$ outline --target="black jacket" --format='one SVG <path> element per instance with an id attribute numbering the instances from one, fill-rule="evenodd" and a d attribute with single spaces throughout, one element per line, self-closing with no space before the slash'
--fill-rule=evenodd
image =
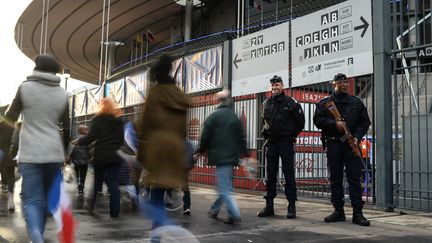
<path id="1" fill-rule="evenodd" d="M 361 139 L 367 132 L 371 123 L 366 107 L 359 98 L 345 93 L 340 94 L 334 94 L 321 100 L 320 102 L 316 104 L 316 110 L 313 118 L 315 126 L 322 130 L 322 135 L 324 139 L 331 137 L 339 139 L 344 135 L 337 130 L 335 120 L 324 104 L 330 100 L 334 102 L 340 114 L 346 123 L 351 134 L 360 141 Z"/>
<path id="2" fill-rule="evenodd" d="M 262 134 L 265 139 L 270 139 L 270 142 L 295 141 L 295 139 L 304 128 L 305 120 L 304 114 L 302 109 L 300 105 L 295 100 L 288 96 L 283 93 L 276 95 L 264 101 L 263 105 L 262 116 L 264 124 L 264 128 Z"/>
<path id="3" fill-rule="evenodd" d="M 5 166 L 13 166 L 16 164 L 15 163 L 10 156 L 9 151 L 11 143 L 11 138 L 14 130 L 13 126 L 11 126 L 4 121 L 0 123 L 0 150 L 2 150 L 4 155 L 3 159 L 0 159 L 0 165 Z"/>
<path id="4" fill-rule="evenodd" d="M 224 165 L 238 165 L 240 154 L 247 155 L 245 136 L 241 122 L 235 113 L 224 104 L 221 104 L 205 121 L 203 130 L 200 141 L 200 146 L 197 151 L 200 153 L 207 152 L 208 158 L 208 164 L 217 166 Z"/>
<path id="5" fill-rule="evenodd" d="M 79 139 L 79 145 L 87 145 L 95 141 L 94 150 L 94 163 L 112 164 L 116 164 L 121 162 L 119 157 L 116 152 L 116 151 L 120 149 L 122 145 L 124 140 L 123 129 L 123 124 L 121 118 L 117 118 L 112 115 L 98 115 L 93 118 L 91 126 L 88 135 L 84 137 Z"/>
<path id="6" fill-rule="evenodd" d="M 90 162 L 91 158 L 88 145 L 76 145 L 73 149 L 70 155 L 71 160 L 74 165 L 81 166 L 87 165 Z M 85 136 L 83 135 L 79 135 L 77 139 L 83 138 Z"/>

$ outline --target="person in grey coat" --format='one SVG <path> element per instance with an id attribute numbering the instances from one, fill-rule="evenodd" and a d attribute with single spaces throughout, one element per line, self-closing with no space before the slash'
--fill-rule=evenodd
<path id="1" fill-rule="evenodd" d="M 60 85 L 60 77 L 55 75 L 62 69 L 56 59 L 49 55 L 38 55 L 35 59 L 35 67 L 33 73 L 21 84 L 11 105 L 5 115 L 5 119 L 12 124 L 18 119 L 19 115 L 23 115 L 22 127 L 19 136 L 18 166 L 23 178 L 22 184 L 24 204 L 24 213 L 26 220 L 29 237 L 32 242 L 44 242 L 43 236 L 45 227 L 47 213 L 47 196 L 57 176 L 61 176 L 61 170 L 65 157 L 65 142 L 69 141 L 69 117 L 67 93 Z"/>
<path id="2" fill-rule="evenodd" d="M 211 207 L 208 216 L 216 219 L 223 203 L 225 202 L 229 216 L 224 222 L 228 224 L 239 224 L 241 220 L 240 210 L 233 195 L 233 167 L 238 165 L 240 156 L 247 156 L 245 136 L 241 122 L 235 113 L 229 108 L 230 100 L 229 98 L 230 94 L 228 90 L 223 90 L 214 96 L 220 104 L 215 112 L 214 112 L 206 119 L 202 133 L 199 147 L 195 153 L 195 157 L 206 152 L 208 157 L 208 164 L 216 166 L 216 170 L 218 197 Z"/>

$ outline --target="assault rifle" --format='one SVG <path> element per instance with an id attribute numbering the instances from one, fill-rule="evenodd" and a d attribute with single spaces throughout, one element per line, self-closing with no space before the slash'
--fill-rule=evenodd
<path id="1" fill-rule="evenodd" d="M 263 118 L 263 123 L 264 123 L 262 132 L 261 133 L 263 136 L 265 140 L 262 146 L 264 148 L 269 143 L 270 139 L 270 124 L 264 119 Z"/>
<path id="2" fill-rule="evenodd" d="M 344 136 L 341 139 L 342 142 L 347 141 L 351 148 L 355 156 L 361 158 L 361 152 L 359 148 L 359 144 L 355 143 L 354 137 L 353 137 L 345 123 L 344 124 L 343 128 L 344 132 Z M 327 108 L 334 118 L 336 122 L 340 121 L 344 121 L 340 114 L 334 102 L 331 100 L 324 104 L 326 108 Z"/>

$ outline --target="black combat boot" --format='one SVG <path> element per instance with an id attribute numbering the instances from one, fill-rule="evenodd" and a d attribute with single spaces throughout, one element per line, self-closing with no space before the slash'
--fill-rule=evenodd
<path id="1" fill-rule="evenodd" d="M 343 207 L 335 207 L 335 209 L 333 213 L 326 217 L 324 218 L 325 222 L 334 222 L 345 221 L 346 219 Z"/>
<path id="2" fill-rule="evenodd" d="M 368 226 L 370 225 L 370 221 L 365 218 L 362 212 L 362 208 L 360 207 L 355 207 L 353 210 L 353 212 L 352 223 L 357 224 L 361 226 Z"/>
<path id="3" fill-rule="evenodd" d="M 290 201 L 287 209 L 287 214 L 286 218 L 291 219 L 296 218 L 296 210 L 295 201 Z"/>
<path id="4" fill-rule="evenodd" d="M 258 217 L 265 217 L 274 216 L 274 206 L 273 199 L 266 199 L 266 206 L 259 212 L 257 214 Z"/>

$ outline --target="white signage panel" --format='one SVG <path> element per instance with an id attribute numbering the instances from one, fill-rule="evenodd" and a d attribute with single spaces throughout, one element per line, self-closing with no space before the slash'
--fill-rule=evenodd
<path id="1" fill-rule="evenodd" d="M 335 74 L 340 73 L 344 73 L 349 77 L 363 75 L 373 73 L 372 27 L 371 12 L 371 4 L 370 0 L 350 0 L 296 19 L 292 23 L 292 48 L 293 76 L 292 87 L 299 86 L 326 81 L 332 80 Z"/>
<path id="2" fill-rule="evenodd" d="M 281 76 L 286 86 L 288 83 L 288 23 L 285 23 L 233 40 L 232 84 L 232 95 L 237 96 L 264 92 L 270 90 L 270 86 L 269 79 L 275 75 Z"/>

